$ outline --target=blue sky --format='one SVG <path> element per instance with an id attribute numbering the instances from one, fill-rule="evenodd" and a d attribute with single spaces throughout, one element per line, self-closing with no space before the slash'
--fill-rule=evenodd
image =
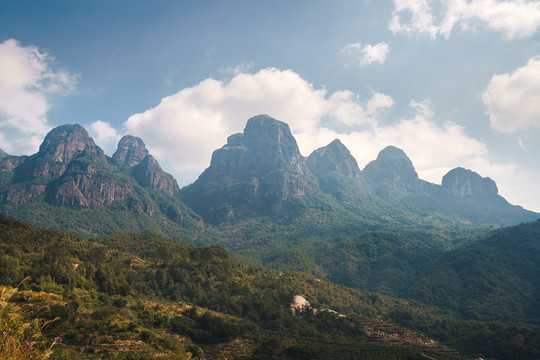
<path id="1" fill-rule="evenodd" d="M 165 169 L 183 186 L 193 181 L 209 164 L 212 151 L 224 145 L 228 135 L 242 130 L 248 118 L 264 112 L 289 124 L 304 156 L 339 137 L 357 159 L 361 168 L 388 144 L 400 147 L 410 156 L 421 178 L 438 184 L 448 170 L 461 165 L 496 180 L 500 194 L 513 203 L 540 212 L 540 100 L 540 2 L 521 0 L 267 1 L 3 1 L 0 5 L 0 148 L 15 155 L 35 153 L 45 134 L 54 126 L 75 122 L 84 126 L 109 156 L 113 153 L 119 138 L 127 133 L 140 136 Z"/>

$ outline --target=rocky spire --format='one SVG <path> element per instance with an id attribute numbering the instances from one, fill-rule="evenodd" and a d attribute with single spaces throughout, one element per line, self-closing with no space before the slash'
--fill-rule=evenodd
<path id="1" fill-rule="evenodd" d="M 319 178 L 327 174 L 334 172 L 353 178 L 358 178 L 360 175 L 360 170 L 354 157 L 350 153 L 348 149 L 343 145 L 339 139 L 336 139 L 329 144 L 314 151 L 307 159 L 306 163 L 311 172 L 317 177 Z"/>
<path id="2" fill-rule="evenodd" d="M 119 141 L 117 149 L 112 158 L 114 164 L 120 167 L 132 167 L 140 164 L 143 160 L 149 153 L 145 146 L 144 142 L 140 138 L 129 135 L 126 135 Z"/>
<path id="3" fill-rule="evenodd" d="M 377 159 L 368 163 L 362 172 L 367 179 L 372 182 L 377 183 L 382 181 L 386 181 L 394 185 L 412 185 L 418 183 L 419 178 L 410 159 L 407 156 L 404 151 L 393 146 L 386 146 L 378 155 Z"/>
<path id="4" fill-rule="evenodd" d="M 48 133 L 40 146 L 38 153 L 32 156 L 29 170 L 25 177 L 28 180 L 36 178 L 55 178 L 61 176 L 67 169 L 72 160 L 77 157 L 83 155 L 88 157 L 96 161 L 106 162 L 106 158 L 104 153 L 95 143 L 84 128 L 77 124 L 72 125 L 64 125 L 55 128 Z"/>
<path id="5" fill-rule="evenodd" d="M 442 180 L 442 188 L 446 193 L 459 198 L 479 196 L 490 195 L 497 195 L 498 191 L 497 185 L 492 179 L 481 177 L 478 173 L 459 167 L 452 170 L 445 175 Z"/>
<path id="6" fill-rule="evenodd" d="M 257 215 L 276 214 L 287 200 L 296 197 L 301 197 L 316 190 L 308 180 L 310 173 L 287 124 L 265 115 L 260 115 L 249 119 L 243 133 L 229 136 L 227 144 L 213 153 L 210 167 L 206 169 L 196 182 L 182 190 L 182 197 L 184 201 L 202 215 L 207 221 L 218 222 L 226 219 Z"/>

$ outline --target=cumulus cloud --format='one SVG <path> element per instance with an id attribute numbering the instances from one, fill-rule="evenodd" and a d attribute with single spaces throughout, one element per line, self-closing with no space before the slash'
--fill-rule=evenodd
<path id="1" fill-rule="evenodd" d="M 540 2 L 520 0 L 512 1 L 484 0 L 474 0 L 470 1 L 464 0 L 435 1 L 421 0 L 394 0 L 394 11 L 389 27 L 391 31 L 395 33 L 402 32 L 411 34 L 415 33 L 428 35 L 433 38 L 440 34 L 448 38 L 454 27 L 458 24 L 464 32 L 478 25 L 482 24 L 493 30 L 501 33 L 508 39 L 528 37 L 537 32 L 540 25 Z M 434 11 L 435 7 L 440 8 L 442 11 Z"/>
<path id="2" fill-rule="evenodd" d="M 160 104 L 142 113 L 132 115 L 124 124 L 127 132 L 143 137 L 153 152 L 160 157 L 169 158 L 172 166 L 176 168 L 189 171 L 198 170 L 208 165 L 212 151 L 225 143 L 228 135 L 242 131 L 247 119 L 257 114 L 266 113 L 289 124 L 294 131 L 308 131 L 316 127 L 322 116 L 328 112 L 328 105 L 325 99 L 326 93 L 324 89 L 314 89 L 312 85 L 290 70 L 282 71 L 269 67 L 254 74 L 244 73 L 237 74 L 229 81 L 221 81 L 209 78 L 192 87 L 184 89 L 161 100 Z"/>
<path id="3" fill-rule="evenodd" d="M 374 45 L 368 44 L 363 46 L 359 43 L 355 43 L 349 44 L 344 47 L 342 51 L 349 54 L 356 56 L 358 61 L 359 66 L 364 67 L 372 63 L 376 62 L 382 64 L 386 61 L 386 57 L 390 50 L 389 45 L 385 42 L 381 42 Z"/>
<path id="4" fill-rule="evenodd" d="M 88 126 L 89 133 L 100 147 L 104 149 L 106 153 L 112 154 L 116 149 L 116 146 L 121 137 L 115 128 L 113 128 L 109 122 L 105 122 L 100 120 L 97 120 Z"/>
<path id="5" fill-rule="evenodd" d="M 370 99 L 363 101 L 359 96 L 347 91 L 339 91 L 328 97 L 326 89 L 318 89 L 291 70 L 280 70 L 268 67 L 253 74 L 247 73 L 236 74 L 229 82 L 209 78 L 192 87 L 186 88 L 172 95 L 162 99 L 160 104 L 142 113 L 132 115 L 124 124 L 127 132 L 143 137 L 156 156 L 170 159 L 172 166 L 187 171 L 199 170 L 209 163 L 212 151 L 225 143 L 228 135 L 242 131 L 247 119 L 257 114 L 266 113 L 280 120 L 288 123 L 294 133 L 313 133 L 317 129 L 322 118 L 330 118 L 346 125 L 372 123 L 376 115 L 392 105 L 393 101 L 389 96 L 379 93 L 373 93 Z M 173 150 L 175 156 L 169 156 Z"/>
<path id="6" fill-rule="evenodd" d="M 333 118 L 338 122 L 348 126 L 361 125 L 366 124 L 372 126 L 376 125 L 378 118 L 383 111 L 391 107 L 394 103 L 393 99 L 389 96 L 378 92 L 374 92 L 369 100 L 363 102 L 359 95 L 347 90 L 337 91 L 331 95 L 328 101 L 329 116 Z"/>
<path id="7" fill-rule="evenodd" d="M 534 128 L 540 128 L 540 84 L 540 55 L 529 60 L 526 65 L 517 69 L 512 73 L 507 73 L 493 76 L 482 96 L 482 99 L 486 108 L 486 112 L 489 116 L 491 127 L 499 132 L 508 133 Z"/>
<path id="8" fill-rule="evenodd" d="M 432 37 L 435 37 L 439 31 L 438 27 L 434 25 L 434 22 L 431 8 L 428 4 L 427 0 L 394 0 L 394 9 L 389 28 L 394 33 L 402 32 L 409 33 L 424 33 L 428 34 Z M 410 21 L 406 24 L 402 18 L 403 13 L 406 13 L 409 17 Z"/>
<path id="9" fill-rule="evenodd" d="M 318 89 L 291 70 L 282 70 L 267 68 L 252 74 L 242 72 L 229 81 L 222 81 L 210 78 L 165 98 L 157 106 L 142 113 L 132 115 L 124 124 L 126 132 L 143 138 L 152 153 L 169 164 L 175 174 L 197 174 L 209 165 L 212 151 L 225 144 L 227 136 L 242 131 L 248 118 L 258 114 L 265 113 L 289 124 L 298 142 L 301 152 L 306 155 L 338 138 L 349 148 L 361 167 L 376 158 L 379 151 L 388 145 L 400 147 L 409 155 L 422 178 L 438 183 L 446 172 L 455 167 L 481 164 L 482 168 L 470 167 L 484 174 L 490 174 L 496 168 L 487 161 L 487 145 L 467 135 L 465 128 L 454 123 L 437 124 L 430 100 L 410 101 L 411 116 L 404 117 L 389 125 L 382 125 L 381 115 L 395 103 L 390 96 L 375 91 L 366 98 L 345 89 L 331 93 L 323 88 Z M 180 183 L 187 181 L 180 176 Z"/>
<path id="10" fill-rule="evenodd" d="M 47 122 L 46 114 L 50 108 L 48 97 L 53 94 L 64 94 L 73 92 L 77 77 L 61 70 L 52 70 L 52 64 L 53 58 L 46 53 L 33 46 L 21 46 L 14 38 L 0 43 L 0 128 L 6 136 L 1 146 L 10 151 L 20 152 L 37 150 L 40 141 L 50 128 Z M 6 141 L 7 138 L 20 140 L 14 140 Z"/>
<path id="11" fill-rule="evenodd" d="M 389 145 L 393 145 L 404 150 L 411 159 L 421 178 L 439 184 L 443 175 L 453 168 L 483 161 L 487 156 L 487 145 L 467 135 L 464 127 L 450 122 L 438 125 L 430 119 L 433 115 L 429 100 L 424 100 L 419 102 L 411 101 L 410 106 L 414 116 L 401 118 L 396 123 L 384 126 L 375 123 L 373 127 L 359 131 L 340 132 L 327 128 L 319 128 L 316 133 L 302 133 L 296 135 L 301 149 L 308 154 L 313 150 L 319 147 L 324 146 L 334 139 L 339 138 L 349 149 L 361 168 L 376 158 L 380 150 Z M 490 166 L 484 166 L 480 169 L 474 168 L 478 171 L 486 171 Z M 486 165 L 485 161 L 481 164 Z"/>

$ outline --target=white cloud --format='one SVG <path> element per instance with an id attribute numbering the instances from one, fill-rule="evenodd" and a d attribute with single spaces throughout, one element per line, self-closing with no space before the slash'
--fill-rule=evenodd
<path id="1" fill-rule="evenodd" d="M 50 107 L 48 96 L 52 94 L 65 94 L 73 91 L 76 81 L 76 77 L 64 71 L 53 70 L 51 64 L 53 60 L 48 54 L 32 46 L 23 47 L 15 40 L 11 39 L 0 43 L 0 128 L 5 135 L 1 146 L 8 150 L 18 152 L 33 151 L 37 150 L 40 140 L 50 128 L 47 122 L 46 115 Z"/>
<path id="2" fill-rule="evenodd" d="M 394 12 L 389 27 L 393 33 L 403 32 L 411 34 L 416 33 L 420 34 L 424 33 L 433 38 L 440 34 L 448 38 L 454 27 L 459 24 L 462 30 L 466 31 L 473 28 L 479 24 L 483 24 L 490 29 L 501 33 L 508 39 L 528 37 L 537 32 L 540 26 L 540 2 L 520 0 L 510 1 L 484 0 L 449 0 L 445 1 L 439 0 L 435 1 L 419 0 L 394 0 Z M 431 5 L 441 8 L 440 13 L 436 13 Z M 435 18 L 443 19 L 435 25 Z"/>
<path id="3" fill-rule="evenodd" d="M 391 107 L 394 103 L 391 97 L 382 93 L 374 92 L 371 98 L 367 101 L 363 102 L 359 95 L 347 90 L 337 91 L 330 96 L 329 101 L 329 111 L 328 115 L 340 123 L 348 126 L 361 125 L 367 124 L 372 126 L 376 125 L 378 118 L 383 111 Z"/>
<path id="4" fill-rule="evenodd" d="M 493 76 L 482 96 L 482 99 L 486 108 L 486 112 L 489 116 L 491 127 L 499 132 L 508 133 L 535 128 L 540 128 L 540 55 L 529 60 L 526 65 L 517 69 L 512 73 L 507 73 Z"/>
<path id="5" fill-rule="evenodd" d="M 143 138 L 149 149 L 163 164 L 168 164 L 182 186 L 193 180 L 209 165 L 212 151 L 225 144 L 227 136 L 242 131 L 248 119 L 254 115 L 265 113 L 289 124 L 303 154 L 307 156 L 314 150 L 338 138 L 347 146 L 362 168 L 370 161 L 375 159 L 380 150 L 389 145 L 394 145 L 404 150 L 412 160 L 421 178 L 434 183 L 440 183 L 443 175 L 453 168 L 460 166 L 472 169 L 484 176 L 490 176 L 497 182 L 503 196 L 514 190 L 511 173 L 518 168 L 510 164 L 498 164 L 489 162 L 487 145 L 469 136 L 463 126 L 450 122 L 438 124 L 429 100 L 417 101 L 412 100 L 409 104 L 413 114 L 388 125 L 381 125 L 380 114 L 395 103 L 390 96 L 375 92 L 365 100 L 351 91 L 343 90 L 328 94 L 325 89 L 317 89 L 293 71 L 268 68 L 253 74 L 242 73 L 227 81 L 220 81 L 210 78 L 163 99 L 159 105 L 142 113 L 132 115 L 124 124 L 126 132 Z"/>
<path id="6" fill-rule="evenodd" d="M 106 153 L 112 154 L 116 150 L 116 146 L 121 137 L 118 133 L 116 129 L 112 127 L 110 123 L 98 120 L 91 124 L 88 128 L 89 133 L 99 146 L 103 148 Z"/>
<path id="7" fill-rule="evenodd" d="M 426 33 L 434 38 L 439 31 L 438 27 L 434 25 L 430 7 L 428 4 L 427 0 L 394 0 L 394 7 L 393 16 L 390 23 L 389 29 L 394 33 L 402 32 L 409 33 Z M 410 22 L 406 25 L 402 20 L 403 12 L 410 16 Z"/>
<path id="8" fill-rule="evenodd" d="M 290 70 L 281 71 L 274 68 L 266 68 L 254 74 L 240 73 L 227 82 L 209 78 L 192 87 L 184 89 L 170 96 L 163 98 L 159 105 L 142 113 L 132 115 L 124 124 L 127 132 L 142 137 L 156 156 L 162 158 L 168 158 L 172 166 L 179 170 L 190 171 L 201 170 L 209 164 L 212 151 L 224 144 L 228 135 L 242 131 L 247 119 L 257 114 L 266 113 L 289 124 L 293 131 L 309 131 L 315 129 L 321 119 L 329 110 L 329 103 L 326 99 L 326 89 L 314 89 L 312 85 Z"/>
<path id="9" fill-rule="evenodd" d="M 229 81 L 221 81 L 209 78 L 192 87 L 184 89 L 161 100 L 160 104 L 142 113 L 132 115 L 124 124 L 126 132 L 143 138 L 152 153 L 161 159 L 166 159 L 176 172 L 187 172 L 202 171 L 209 163 L 213 150 L 223 145 L 229 135 L 242 131 L 247 120 L 254 115 L 265 113 L 289 124 L 294 134 L 312 134 L 316 132 L 322 119 L 342 124 L 349 127 L 360 125 L 371 127 L 376 125 L 377 117 L 385 110 L 393 105 L 393 99 L 387 95 L 375 92 L 366 100 L 349 91 L 338 91 L 328 96 L 326 89 L 317 89 L 293 71 L 267 68 L 253 74 L 245 73 L 238 74 Z"/>
<path id="10" fill-rule="evenodd" d="M 390 96 L 378 92 L 374 92 L 372 96 L 369 100 L 366 105 L 366 110 L 368 114 L 375 115 L 379 113 L 383 110 L 385 110 L 393 106 L 394 100 Z"/>
<path id="11" fill-rule="evenodd" d="M 382 64 L 386 61 L 386 57 L 390 50 L 389 45 L 385 42 L 381 42 L 374 45 L 368 44 L 363 46 L 358 43 L 349 44 L 344 47 L 342 51 L 343 52 L 356 56 L 358 61 L 359 66 L 363 67 L 376 62 Z"/>
<path id="12" fill-rule="evenodd" d="M 441 126 L 430 120 L 433 115 L 428 99 L 420 102 L 411 101 L 410 105 L 415 113 L 412 118 L 404 118 L 391 125 L 381 126 L 375 123 L 373 127 L 362 131 L 340 132 L 327 128 L 320 128 L 314 133 L 306 133 L 296 134 L 301 150 L 306 154 L 319 147 L 324 146 L 334 139 L 339 138 L 349 149 L 361 168 L 376 158 L 381 149 L 389 145 L 393 145 L 404 150 L 411 159 L 421 178 L 439 184 L 443 175 L 453 168 L 482 160 L 487 158 L 487 148 L 485 144 L 467 135 L 463 127 L 453 123 L 446 123 Z M 489 167 L 485 166 L 481 169 L 475 169 L 479 171 L 485 170 Z"/>
<path id="13" fill-rule="evenodd" d="M 434 114 L 434 113 L 431 107 L 431 102 L 428 98 L 420 102 L 417 102 L 413 100 L 410 101 L 409 106 L 421 116 L 427 119 L 429 119 L 433 118 Z"/>

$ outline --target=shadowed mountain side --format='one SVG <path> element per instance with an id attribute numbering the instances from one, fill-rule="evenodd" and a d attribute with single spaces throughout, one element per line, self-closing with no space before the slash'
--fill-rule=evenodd
<path id="1" fill-rule="evenodd" d="M 494 320 L 526 322 L 540 324 L 540 231 L 540 220 L 500 230 L 491 236 L 468 246 L 448 253 L 438 262 L 432 265 L 409 290 L 407 295 L 429 303 L 456 311 L 466 318 L 478 320 Z"/>
<path id="2" fill-rule="evenodd" d="M 331 209 L 341 218 L 359 222 L 359 228 L 374 225 L 411 226 L 467 224 L 500 226 L 535 220 L 539 215 L 511 205 L 498 195 L 496 186 L 492 180 L 482 178 L 474 172 L 456 169 L 446 175 L 442 185 L 436 185 L 419 179 L 412 162 L 402 150 L 392 146 L 387 147 L 361 171 L 347 148 L 337 139 L 326 146 L 316 150 L 307 158 L 303 158 L 287 124 L 265 115 L 260 115 L 249 119 L 243 133 L 231 135 L 227 140 L 227 144 L 213 153 L 210 167 L 203 172 L 197 181 L 181 190 L 183 200 L 209 223 L 215 224 L 267 216 L 292 220 L 300 214 L 322 209 Z"/>
<path id="3" fill-rule="evenodd" d="M 208 222 L 214 223 L 241 218 L 282 214 L 295 208 L 300 200 L 319 191 L 316 181 L 309 171 L 287 124 L 276 120 L 266 115 L 250 118 L 243 133 L 230 136 L 227 140 L 227 144 L 213 153 L 210 167 L 203 172 L 197 181 L 182 189 L 182 199 Z"/>

